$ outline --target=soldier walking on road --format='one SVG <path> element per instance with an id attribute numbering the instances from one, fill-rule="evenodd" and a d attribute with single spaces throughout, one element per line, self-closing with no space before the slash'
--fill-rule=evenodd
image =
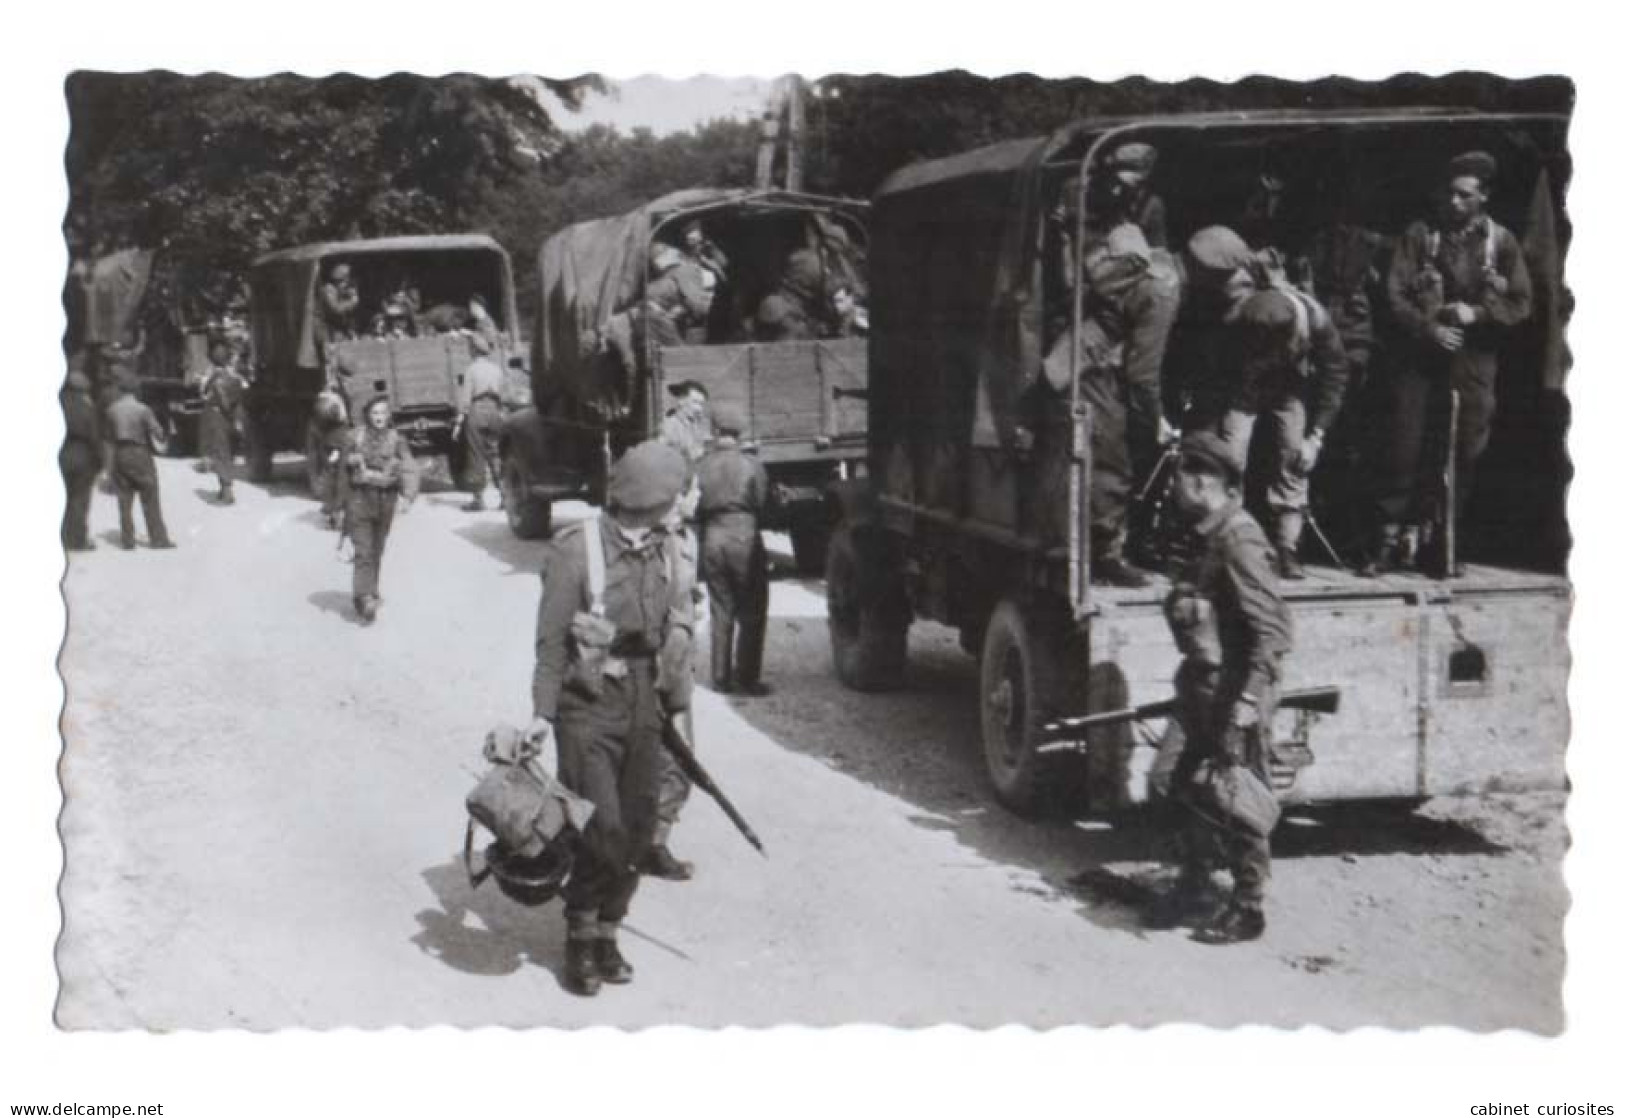
<path id="1" fill-rule="evenodd" d="M 483 333 L 472 333 L 469 340 L 475 356 L 465 372 L 461 386 L 459 419 L 469 455 L 469 470 L 473 474 L 474 494 L 466 509 L 479 512 L 486 507 L 485 494 L 487 490 L 499 490 L 501 482 L 500 444 L 503 421 L 502 399 L 503 371 L 491 357 L 495 347 Z"/>
<path id="2" fill-rule="evenodd" d="M 653 440 L 632 448 L 613 469 L 605 514 L 559 533 L 544 560 L 532 693 L 534 717 L 528 737 L 539 742 L 556 732 L 559 774 L 564 784 L 596 805 L 564 892 L 567 929 L 564 983 L 573 994 L 596 995 L 602 983 L 630 983 L 634 971 L 619 952 L 617 934 L 639 882 L 638 869 L 652 842 L 663 763 L 662 735 L 665 720 L 688 710 L 692 689 L 693 598 L 679 572 L 676 542 L 662 527 L 689 475 L 680 453 Z"/>
<path id="3" fill-rule="evenodd" d="M 404 439 L 391 425 L 391 406 L 387 397 L 377 395 L 364 408 L 364 425 L 352 431 L 347 460 L 350 476 L 347 510 L 347 527 L 354 546 L 353 600 L 357 614 L 364 624 L 374 621 L 381 598 L 378 593 L 382 558 L 399 500 L 402 512 L 409 510 L 418 490 L 417 466 Z"/>
<path id="4" fill-rule="evenodd" d="M 70 551 L 85 551 L 95 549 L 88 533 L 88 514 L 96 478 L 101 468 L 101 456 L 96 411 L 90 395 L 91 389 L 89 378 L 77 371 L 68 375 L 61 397 L 66 433 L 59 455 L 59 465 L 66 487 L 66 504 L 61 532 L 63 547 Z"/>
<path id="5" fill-rule="evenodd" d="M 712 417 L 717 436 L 710 453 L 700 462 L 698 517 L 701 528 L 700 563 L 711 604 L 711 667 L 713 688 L 722 693 L 766 694 L 761 678 L 769 590 L 767 557 L 759 526 L 769 496 L 768 476 L 759 461 L 740 448 L 739 437 L 746 423 L 738 408 L 723 404 L 716 408 Z"/>
<path id="6" fill-rule="evenodd" d="M 1197 920 L 1214 859 L 1229 867 L 1235 880 L 1230 903 L 1193 933 L 1201 943 L 1226 944 L 1259 938 L 1265 929 L 1264 894 L 1270 871 L 1269 835 L 1258 834 L 1214 809 L 1197 786 L 1205 767 L 1209 775 L 1231 766 L 1245 766 L 1269 794 L 1269 733 L 1279 692 L 1282 660 L 1291 645 L 1291 616 L 1278 591 L 1270 547 L 1260 526 L 1242 507 L 1241 487 L 1245 464 L 1236 445 L 1211 432 L 1198 432 L 1183 439 L 1175 496 L 1203 544 L 1198 558 L 1180 576 L 1166 601 L 1166 612 L 1183 660 L 1176 675 L 1176 717 L 1184 736 L 1184 749 L 1173 772 L 1169 795 L 1184 819 L 1179 882 L 1147 918 L 1151 926 L 1172 927 Z"/>
<path id="7" fill-rule="evenodd" d="M 105 435 L 111 446 L 111 471 L 118 498 L 121 546 L 132 551 L 136 545 L 133 511 L 134 501 L 139 495 L 150 547 L 157 549 L 173 548 L 161 511 L 158 480 L 151 446 L 163 438 L 163 431 L 153 411 L 136 397 L 139 382 L 133 373 L 126 370 L 120 373 L 118 385 L 119 396 L 107 410 Z"/>
<path id="8" fill-rule="evenodd" d="M 234 442 L 242 426 L 243 404 L 248 385 L 235 368 L 230 344 L 221 339 L 210 345 L 211 367 L 205 375 L 201 389 L 204 406 L 200 421 L 200 428 L 203 456 L 210 464 L 219 484 L 218 501 L 222 504 L 234 504 L 233 488 L 235 449 Z"/>

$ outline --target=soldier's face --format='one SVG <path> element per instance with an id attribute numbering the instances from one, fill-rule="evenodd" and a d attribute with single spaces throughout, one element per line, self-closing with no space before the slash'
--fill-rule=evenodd
<path id="1" fill-rule="evenodd" d="M 1487 198 L 1482 182 L 1474 176 L 1459 176 L 1451 180 L 1447 188 L 1445 199 L 1446 216 L 1452 225 L 1459 227 L 1476 219 L 1483 211 Z"/>
<path id="2" fill-rule="evenodd" d="M 683 405 L 685 413 L 692 419 L 698 419 L 704 414 L 708 398 L 697 392 L 691 392 L 684 398 Z"/>
<path id="3" fill-rule="evenodd" d="M 390 412 L 387 403 L 380 402 L 367 409 L 367 422 L 372 429 L 381 431 L 389 424 Z"/>

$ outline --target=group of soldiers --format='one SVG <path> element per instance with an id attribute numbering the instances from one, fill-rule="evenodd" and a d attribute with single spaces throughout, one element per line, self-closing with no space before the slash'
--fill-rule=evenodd
<path id="1" fill-rule="evenodd" d="M 1310 519 L 1310 480 L 1336 430 L 1351 384 L 1364 386 L 1379 323 L 1393 323 L 1382 393 L 1365 392 L 1362 429 L 1341 437 L 1372 464 L 1365 502 L 1364 574 L 1425 565 L 1442 576 L 1457 574 L 1445 543 L 1471 491 L 1475 466 L 1487 445 L 1494 408 L 1497 356 L 1507 331 L 1531 315 L 1531 284 L 1519 243 L 1486 212 L 1498 169 L 1490 154 L 1470 150 L 1449 161 L 1434 219 L 1415 222 L 1398 238 L 1385 265 L 1383 237 L 1371 230 L 1339 223 L 1283 247 L 1271 191 L 1236 224 L 1200 228 L 1177 253 L 1166 245 L 1167 211 L 1150 184 L 1159 154 L 1148 144 L 1129 142 L 1110 152 L 1090 182 L 1081 254 L 1074 254 L 1076 179 L 1064 185 L 1046 232 L 1049 341 L 1041 379 L 1056 393 L 1070 392 L 1070 355 L 1081 355 L 1079 391 L 1093 418 L 1092 535 L 1094 576 L 1101 583 L 1141 587 L 1149 582 L 1127 545 L 1131 493 L 1145 491 L 1177 428 L 1212 430 L 1236 447 L 1261 500 L 1281 577 L 1301 579 L 1300 543 Z M 1423 449 L 1452 426 L 1450 494 L 1443 491 L 1444 470 L 1428 469 Z M 1082 318 L 1071 325 L 1075 260 L 1081 260 L 1086 284 Z M 1268 453 L 1253 454 L 1253 434 L 1263 429 Z M 1166 412 L 1175 397 L 1184 401 L 1175 423 Z"/>

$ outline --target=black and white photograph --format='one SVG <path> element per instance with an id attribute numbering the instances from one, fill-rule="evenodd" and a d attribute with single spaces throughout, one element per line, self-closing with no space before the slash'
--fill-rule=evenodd
<path id="1" fill-rule="evenodd" d="M 27 372 L 57 464 L 30 464 L 60 571 L 59 737 L 27 745 L 54 766 L 56 898 L 42 1026 L 70 1045 L 205 1044 L 497 1028 L 557 1076 L 604 1025 L 651 1053 L 671 1027 L 710 1033 L 702 1083 L 746 1041 L 806 1025 L 828 1037 L 1016 1026 L 1066 1060 L 1061 1038 L 1179 1027 L 1201 1038 L 1297 1034 L 1560 1046 L 1576 1027 L 1572 915 L 1586 907 L 1572 803 L 1602 792 L 1575 768 L 1579 619 L 1599 616 L 1574 568 L 1589 526 L 1572 493 L 1607 483 L 1607 460 L 1577 458 L 1570 434 L 1605 351 L 1577 345 L 1570 325 L 1609 301 L 1572 268 L 1601 223 L 1571 199 L 1598 179 L 1576 123 L 1613 109 L 1564 66 L 1515 67 L 1464 51 L 1432 68 L 1131 71 L 1081 60 L 1069 71 L 828 65 L 698 74 L 694 66 L 372 67 L 69 65 L 56 76 L 55 256 L 29 265 L 59 298 L 54 367 Z M 1458 1104 L 1560 1104 L 1546 1114 L 1608 1114 L 1622 1099 L 1545 1079 L 1541 1098 L 1455 1089 Z M 160 1102 L 104 1089 L 84 1102 Z"/>

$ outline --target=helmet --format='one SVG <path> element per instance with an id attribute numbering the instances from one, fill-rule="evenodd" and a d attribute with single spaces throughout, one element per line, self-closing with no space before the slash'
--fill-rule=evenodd
<path id="1" fill-rule="evenodd" d="M 486 864 L 502 892 L 515 902 L 528 906 L 543 905 L 559 893 L 572 868 L 575 854 L 576 838 L 574 831 L 568 828 L 534 857 L 521 857 L 509 854 L 499 841 L 490 843 L 485 850 Z"/>

